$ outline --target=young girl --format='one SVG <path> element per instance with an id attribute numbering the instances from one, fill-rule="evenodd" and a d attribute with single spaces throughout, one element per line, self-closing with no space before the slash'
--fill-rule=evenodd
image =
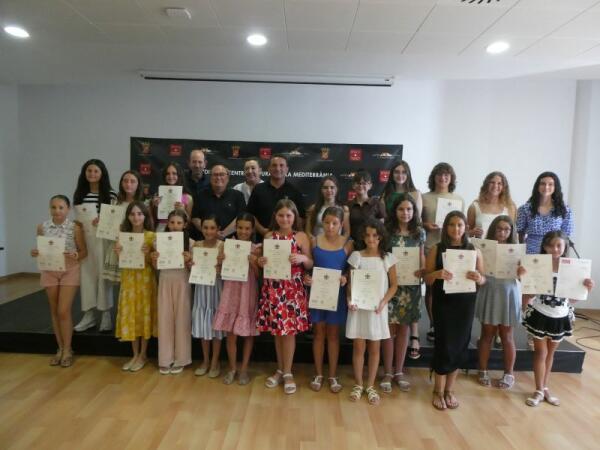
<path id="1" fill-rule="evenodd" d="M 383 341 L 384 377 L 380 385 L 384 392 L 390 393 L 392 389 L 392 381 L 396 382 L 401 390 L 406 391 L 410 388 L 410 384 L 405 378 L 403 372 L 404 363 L 409 339 L 409 329 L 412 323 L 418 323 L 420 318 L 421 284 L 415 285 L 398 286 L 394 295 L 388 305 L 388 318 L 391 338 Z M 390 248 L 397 247 L 419 247 L 420 269 L 413 274 L 421 279 L 425 265 L 424 247 L 425 233 L 417 213 L 417 204 L 410 194 L 400 193 L 392 205 L 390 213 L 386 220 L 387 229 L 391 238 Z M 394 356 L 396 361 L 395 373 L 391 371 Z M 419 339 L 415 336 L 411 336 L 411 340 Z"/>
<path id="2" fill-rule="evenodd" d="M 55 238 L 65 238 L 65 260 L 66 264 L 65 271 L 41 271 L 41 286 L 45 288 L 49 302 L 53 329 L 58 346 L 57 354 L 51 358 L 49 365 L 67 367 L 72 365 L 73 352 L 71 346 L 73 328 L 71 310 L 73 300 L 80 282 L 79 262 L 85 258 L 87 253 L 83 231 L 80 225 L 68 219 L 70 200 L 64 195 L 56 195 L 50 198 L 50 213 L 51 219 L 37 225 L 37 235 Z M 39 256 L 39 251 L 35 249 L 31 251 L 31 256 L 35 257 Z"/>
<path id="3" fill-rule="evenodd" d="M 116 337 L 123 341 L 132 341 L 133 357 L 121 367 L 126 371 L 137 372 L 145 366 L 147 359 L 147 345 L 150 338 L 157 335 L 156 328 L 156 278 L 151 262 L 151 252 L 155 236 L 150 212 L 144 203 L 135 200 L 127 206 L 126 217 L 121 226 L 121 232 L 144 233 L 144 243 L 141 250 L 145 255 L 145 267 L 141 269 L 121 269 L 121 286 L 119 296 L 116 330 Z M 119 256 L 122 246 L 117 242 L 115 246 L 115 251 Z"/>
<path id="4" fill-rule="evenodd" d="M 226 345 L 230 368 L 223 380 L 224 384 L 229 385 L 233 383 L 237 370 L 237 336 L 243 337 L 243 351 L 242 362 L 239 373 L 238 383 L 243 386 L 250 382 L 247 369 L 252 350 L 254 338 L 258 333 L 256 326 L 257 302 L 258 287 L 257 280 L 259 269 L 257 264 L 258 254 L 257 246 L 251 243 L 251 252 L 248 256 L 249 264 L 248 277 L 246 282 L 229 280 L 223 281 L 223 288 L 220 302 L 214 318 L 213 329 L 227 333 Z M 255 220 L 254 216 L 248 213 L 241 213 L 236 220 L 236 238 L 241 241 L 252 241 L 254 233 Z M 221 261 L 225 256 L 221 254 Z"/>
<path id="5" fill-rule="evenodd" d="M 222 279 L 217 275 L 214 286 L 204 285 L 196 285 L 194 291 L 194 300 L 192 312 L 192 337 L 201 339 L 203 358 L 203 363 L 195 372 L 195 376 L 202 376 L 208 373 L 208 377 L 213 378 L 218 377 L 220 373 L 219 358 L 221 346 L 221 340 L 224 336 L 224 332 L 213 329 L 213 319 L 218 307 L 222 291 Z M 219 227 L 215 216 L 208 216 L 202 222 L 202 233 L 205 239 L 197 242 L 193 246 L 222 249 L 222 243 L 218 238 Z M 212 358 L 210 353 L 211 347 L 212 340 Z"/>
<path id="6" fill-rule="evenodd" d="M 190 307 L 191 289 L 189 282 L 189 271 L 186 267 L 179 269 L 162 269 L 159 274 L 158 293 L 158 355 L 159 373 L 164 374 L 178 374 L 182 372 L 185 366 L 191 364 L 191 311 Z M 189 265 L 191 257 L 189 252 L 190 242 L 187 231 L 188 217 L 184 210 L 176 209 L 169 214 L 165 231 L 170 232 L 183 232 L 184 248 L 183 256 L 186 266 Z M 159 252 L 152 252 L 153 265 L 156 269 Z"/>
<path id="7" fill-rule="evenodd" d="M 291 240 L 291 254 L 289 259 L 291 263 L 291 278 L 287 280 L 264 279 L 259 300 L 257 323 L 260 332 L 269 332 L 274 336 L 278 370 L 272 376 L 268 377 L 265 383 L 266 387 L 271 388 L 277 387 L 283 381 L 285 394 L 292 394 L 296 392 L 296 386 L 292 373 L 292 367 L 295 348 L 295 334 L 309 330 L 310 326 L 308 312 L 308 303 L 303 282 L 304 270 L 312 268 L 313 262 L 310 252 L 310 243 L 306 234 L 298 229 L 298 211 L 294 202 L 288 199 L 282 199 L 277 202 L 271 220 L 270 231 L 266 233 L 265 239 Z M 264 267 L 268 259 L 262 255 L 258 260 L 259 267 Z"/>
<path id="8" fill-rule="evenodd" d="M 376 311 L 359 310 L 356 305 L 351 303 L 351 282 L 348 283 L 347 298 L 349 311 L 346 326 L 346 337 L 353 340 L 353 367 L 355 382 L 350 395 L 351 401 L 358 401 L 361 397 L 364 390 L 367 394 L 369 403 L 376 406 L 379 402 L 380 397 L 374 385 L 380 358 L 380 340 L 389 338 L 388 313 L 387 305 L 396 291 L 397 281 L 395 264 L 398 260 L 391 254 L 386 252 L 387 240 L 383 224 L 374 218 L 366 219 L 361 233 L 364 250 L 352 252 L 347 263 L 354 269 L 367 269 L 381 271 L 381 284 L 378 291 L 373 293 L 379 303 Z M 365 391 L 363 380 L 364 356 L 366 347 L 368 351 L 368 364 L 367 387 Z"/>
<path id="9" fill-rule="evenodd" d="M 527 330 L 534 338 L 534 373 L 536 388 L 535 392 L 525 401 L 528 406 L 537 406 L 543 400 L 557 407 L 561 403 L 557 397 L 552 396 L 548 388 L 548 382 L 553 363 L 555 351 L 564 337 L 572 336 L 573 307 L 569 303 L 575 301 L 565 298 L 560 298 L 553 295 L 537 295 L 532 298 L 527 296 L 529 303 L 524 314 L 523 324 Z M 556 279 L 559 266 L 560 258 L 567 256 L 568 246 L 567 247 L 568 237 L 563 231 L 551 231 L 544 235 L 541 245 L 541 254 L 551 254 L 554 275 L 553 280 L 556 287 Z M 582 282 L 589 292 L 594 286 L 594 281 L 588 278 Z M 518 276 L 524 275 L 526 271 L 523 267 L 519 267 Z"/>
<path id="10" fill-rule="evenodd" d="M 172 186 L 183 186 L 183 192 L 181 202 L 175 202 L 175 209 L 184 209 L 188 217 L 192 217 L 193 200 L 192 196 L 188 193 L 184 183 L 184 173 L 180 165 L 174 162 L 171 162 L 164 167 L 161 176 L 161 184 Z M 157 226 L 157 231 L 164 231 L 168 219 L 157 219 L 158 207 L 160 203 L 161 199 L 157 194 L 152 201 L 153 211 L 153 216 L 156 220 Z"/>
<path id="11" fill-rule="evenodd" d="M 73 329 L 80 332 L 96 326 L 95 309 L 102 312 L 99 330 L 104 331 L 112 329 L 111 310 L 113 306 L 113 300 L 112 285 L 104 280 L 102 276 L 104 265 L 107 241 L 96 237 L 95 229 L 84 231 L 88 253 L 88 257 L 81 263 L 81 307 L 84 315 L 80 322 Z M 74 205 L 86 204 L 96 208 L 99 214 L 101 203 L 110 204 L 116 200 L 116 193 L 112 190 L 107 170 L 103 162 L 97 159 L 90 159 L 82 166 L 73 200 Z M 97 225 L 97 218 L 93 224 Z"/>
<path id="12" fill-rule="evenodd" d="M 378 198 L 369 196 L 369 192 L 373 186 L 371 175 L 367 170 L 358 170 L 353 177 L 352 182 L 352 191 L 354 194 L 354 198 L 348 202 L 350 229 L 351 237 L 355 242 L 354 244 L 357 249 L 362 237 L 361 235 L 363 225 L 368 218 L 373 217 L 382 220 L 385 218 L 385 210 Z"/>
<path id="13" fill-rule="evenodd" d="M 348 207 L 342 204 L 339 198 L 339 186 L 337 180 L 334 176 L 326 176 L 322 179 L 317 196 L 317 202 L 309 207 L 307 211 L 307 221 L 305 227 L 306 234 L 311 238 L 323 234 L 323 214 L 326 209 L 333 206 L 337 206 L 343 209 L 343 214 L 342 227 L 341 231 L 346 238 L 350 236 L 349 212 Z"/>
<path id="14" fill-rule="evenodd" d="M 487 276 L 487 282 L 478 290 L 475 311 L 475 315 L 482 325 L 481 336 L 479 342 L 479 383 L 485 386 L 490 386 L 491 382 L 487 368 L 492 342 L 498 331 L 502 342 L 504 360 L 504 375 L 498 382 L 498 387 L 505 389 L 511 388 L 514 384 L 513 370 L 516 357 L 516 350 L 513 338 L 513 327 L 521 322 L 521 298 L 520 287 L 517 282 L 515 273 L 515 279 L 497 279 L 492 276 Z M 495 240 L 500 244 L 513 244 L 517 243 L 516 231 L 512 219 L 507 215 L 500 215 L 493 220 L 488 229 L 486 239 Z"/>
<path id="15" fill-rule="evenodd" d="M 343 274 L 340 281 L 340 287 L 336 311 L 327 311 L 319 309 L 310 309 L 310 314 L 313 325 L 314 338 L 313 343 L 313 352 L 316 374 L 310 384 L 311 389 L 317 391 L 321 389 L 323 381 L 323 360 L 325 348 L 325 340 L 327 336 L 327 344 L 329 368 L 328 380 L 330 392 L 336 393 L 343 389 L 337 376 L 337 368 L 340 344 L 339 337 L 339 327 L 345 322 L 347 315 L 347 304 L 343 288 L 348 280 Z M 346 261 L 352 249 L 352 241 L 348 241 L 346 237 L 339 234 L 345 215 L 344 209 L 336 206 L 325 208 L 322 217 L 323 234 L 316 236 L 312 242 L 314 267 L 336 269 L 345 272 L 347 266 Z M 305 284 L 312 285 L 312 280 L 308 273 L 305 277 Z"/>
<path id="16" fill-rule="evenodd" d="M 432 248 L 427 256 L 425 281 L 428 285 L 432 285 L 433 297 L 432 311 L 435 333 L 434 353 L 432 363 L 432 369 L 434 373 L 435 384 L 432 404 L 437 410 L 454 409 L 460 405 L 454 394 L 453 388 L 459 368 L 463 367 L 467 356 L 474 313 L 476 293 L 458 293 L 446 294 L 443 288 L 443 281 L 452 279 L 454 274 L 443 268 L 443 255 L 446 250 L 451 249 L 474 250 L 473 246 L 468 241 L 466 230 L 466 218 L 461 211 L 452 211 L 445 218 L 441 232 L 441 241 Z M 474 281 L 478 286 L 485 283 L 483 264 L 480 252 L 477 249 L 476 270 L 467 272 L 466 278 Z"/>
<path id="17" fill-rule="evenodd" d="M 422 208 L 422 194 L 415 186 L 412 177 L 410 167 L 406 161 L 401 160 L 392 166 L 387 183 L 385 184 L 381 198 L 381 201 L 386 211 L 386 216 L 394 216 L 393 205 L 398 196 L 403 193 L 409 194 L 414 200 L 417 206 L 414 213 L 420 217 Z"/>

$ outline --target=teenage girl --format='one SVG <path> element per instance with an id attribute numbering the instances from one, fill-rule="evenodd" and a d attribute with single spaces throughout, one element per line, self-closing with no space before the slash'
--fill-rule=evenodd
<path id="1" fill-rule="evenodd" d="M 51 358 L 49 365 L 67 367 L 72 366 L 73 356 L 71 345 L 73 329 L 71 311 L 73 300 L 80 282 L 80 261 L 86 258 L 87 252 L 83 231 L 80 225 L 68 219 L 70 204 L 68 197 L 61 195 L 56 195 L 50 198 L 50 219 L 37 226 L 37 235 L 55 238 L 65 238 L 65 271 L 41 271 L 40 285 L 46 289 L 49 303 L 53 329 L 58 347 L 56 355 Z M 34 249 L 30 252 L 32 257 L 37 257 L 39 253 L 38 249 Z"/>
<path id="2" fill-rule="evenodd" d="M 180 165 L 174 162 L 171 162 L 164 167 L 161 176 L 161 183 L 165 185 L 174 186 L 183 186 L 183 190 L 181 202 L 175 202 L 175 209 L 184 209 L 188 217 L 191 217 L 193 205 L 193 198 L 187 191 L 184 182 L 184 172 Z M 157 194 L 152 201 L 153 211 L 153 215 L 156 221 L 157 227 L 157 231 L 163 231 L 167 223 L 167 219 L 157 219 L 158 206 L 160 203 L 161 199 Z"/>
<path id="3" fill-rule="evenodd" d="M 333 176 L 325 176 L 322 180 L 320 184 L 316 203 L 310 206 L 307 211 L 307 221 L 305 227 L 305 232 L 311 239 L 315 236 L 318 236 L 324 233 L 323 224 L 323 214 L 326 209 L 333 206 L 337 206 L 342 208 L 344 214 L 343 218 L 341 231 L 347 239 L 350 234 L 349 211 L 347 206 L 343 205 L 339 198 L 339 187 L 337 179 Z"/>

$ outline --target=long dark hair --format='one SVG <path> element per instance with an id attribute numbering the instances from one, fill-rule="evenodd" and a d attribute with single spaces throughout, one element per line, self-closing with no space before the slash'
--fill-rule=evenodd
<path id="1" fill-rule="evenodd" d="M 554 182 L 554 191 L 551 197 L 552 199 L 553 208 L 552 215 L 557 216 L 566 217 L 567 211 L 566 206 L 564 202 L 560 180 L 554 172 L 547 171 L 540 174 L 537 178 L 534 184 L 531 197 L 529 198 L 531 215 L 535 217 L 538 213 L 538 209 L 540 205 L 540 200 L 539 185 L 542 178 L 551 177 Z"/>
<path id="2" fill-rule="evenodd" d="M 339 186 L 336 176 L 330 175 L 322 178 L 319 188 L 317 196 L 317 200 L 311 212 L 310 217 L 311 223 L 314 225 L 317 221 L 317 216 L 319 212 L 323 206 L 325 201 L 322 191 L 322 189 L 326 181 L 330 181 L 333 182 L 336 188 L 336 193 L 334 201 L 335 205 L 342 205 L 339 196 Z"/>
<path id="3" fill-rule="evenodd" d="M 566 257 L 568 253 L 569 247 L 569 243 L 570 241 L 568 236 L 563 231 L 559 230 L 554 230 L 556 231 L 551 231 L 545 234 L 543 238 L 541 243 L 540 254 L 547 254 L 544 247 L 550 244 L 553 239 L 558 238 L 562 239 L 565 243 L 565 250 L 561 256 Z"/>
<path id="4" fill-rule="evenodd" d="M 145 231 L 152 231 L 154 228 L 152 218 L 150 212 L 148 208 L 143 202 L 139 201 L 135 201 L 130 203 L 127 207 L 124 220 L 121 225 L 121 231 L 126 232 L 132 232 L 133 230 L 132 224 L 130 222 L 128 217 L 134 207 L 138 207 L 144 215 L 144 220 L 143 227 Z"/>
<path id="5" fill-rule="evenodd" d="M 467 224 L 467 220 L 465 216 L 461 211 L 455 210 L 448 213 L 444 220 L 441 235 L 440 244 L 445 248 L 449 248 L 452 244 L 451 239 L 448 234 L 447 229 L 449 225 L 451 219 L 458 217 L 464 222 L 465 226 L 465 231 L 461 239 L 461 247 L 466 248 L 471 248 L 472 246 L 469 242 L 468 237 L 468 233 L 466 232 Z"/>
<path id="6" fill-rule="evenodd" d="M 395 192 L 399 186 L 397 186 L 393 176 L 394 171 L 397 167 L 401 166 L 405 169 L 407 176 L 406 182 L 401 186 L 406 193 L 417 191 L 413 181 L 409 165 L 406 161 L 402 160 L 392 166 L 388 179 L 388 180 L 383 189 L 382 198 L 387 199 L 389 195 Z"/>
<path id="7" fill-rule="evenodd" d="M 165 229 L 166 233 L 172 231 L 169 229 L 168 222 L 172 216 L 176 216 L 182 218 L 184 223 L 183 234 L 183 239 L 184 251 L 189 251 L 189 233 L 187 225 L 189 220 L 186 212 L 182 209 L 175 209 L 168 214 L 167 223 Z"/>
<path id="8" fill-rule="evenodd" d="M 238 221 L 246 221 L 251 223 L 252 229 L 253 231 L 251 235 L 250 240 L 252 242 L 254 242 L 256 230 L 255 228 L 256 222 L 255 216 L 247 212 L 241 212 L 236 218 L 236 227 Z M 236 239 L 238 239 L 237 232 L 235 235 Z"/>
<path id="9" fill-rule="evenodd" d="M 378 246 L 379 255 L 382 259 L 386 256 L 386 251 L 388 248 L 388 235 L 384 226 L 381 221 L 370 216 L 362 225 L 360 231 L 360 241 L 356 244 L 358 244 L 358 249 L 362 250 L 366 248 L 366 245 L 364 239 L 366 232 L 367 228 L 375 229 L 380 239 Z"/>
<path id="10" fill-rule="evenodd" d="M 456 185 L 456 174 L 452 166 L 448 163 L 444 162 L 440 162 L 434 166 L 429 176 L 428 181 L 428 186 L 431 192 L 435 192 L 435 186 L 436 188 L 435 180 L 435 176 L 441 174 L 446 173 L 450 174 L 451 178 L 448 188 L 448 191 L 451 193 L 455 191 Z"/>
<path id="11" fill-rule="evenodd" d="M 89 183 L 86 177 L 86 171 L 89 165 L 94 165 L 100 169 L 101 173 L 99 184 L 98 200 L 99 204 L 110 204 L 112 199 L 111 194 L 112 189 L 108 172 L 104 163 L 98 159 L 91 159 L 86 161 L 82 167 L 78 178 L 77 185 L 73 198 L 73 202 L 75 205 L 82 204 L 85 196 L 91 192 Z"/>
<path id="12" fill-rule="evenodd" d="M 186 185 L 184 172 L 181 166 L 176 162 L 168 162 L 163 168 L 161 172 L 161 184 L 167 184 L 166 181 L 167 170 L 171 167 L 175 168 L 177 175 L 177 181 L 175 186 L 183 186 L 182 192 L 189 194 L 189 190 L 188 190 Z"/>
<path id="13" fill-rule="evenodd" d="M 138 185 L 135 192 L 133 196 L 133 201 L 143 201 L 144 199 L 143 188 L 143 184 L 140 173 L 135 170 L 126 170 L 122 175 L 119 181 L 119 185 L 117 197 L 117 201 L 120 203 L 126 201 L 126 194 L 122 187 L 122 183 L 125 176 L 129 174 L 134 176 L 137 179 Z"/>
<path id="14" fill-rule="evenodd" d="M 412 196 L 406 192 L 398 194 L 400 195 L 394 200 L 390 213 L 386 216 L 385 223 L 386 228 L 390 236 L 398 232 L 400 226 L 397 214 L 397 209 L 402 202 L 407 201 L 411 203 L 413 210 L 413 216 L 408 225 L 408 230 L 412 238 L 420 238 L 422 227 L 416 203 Z"/>
<path id="15" fill-rule="evenodd" d="M 507 240 L 507 243 L 512 244 L 518 243 L 518 239 L 517 235 L 516 228 L 513 221 L 510 216 L 506 215 L 499 215 L 492 220 L 489 227 L 485 238 L 491 240 L 496 240 L 496 228 L 500 222 L 505 222 L 509 224 L 511 228 L 510 234 Z"/>

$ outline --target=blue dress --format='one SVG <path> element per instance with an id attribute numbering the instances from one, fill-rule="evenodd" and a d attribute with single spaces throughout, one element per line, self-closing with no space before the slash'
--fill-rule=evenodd
<path id="1" fill-rule="evenodd" d="M 526 254 L 535 254 L 540 253 L 542 240 L 545 234 L 551 231 L 556 231 L 560 230 L 570 237 L 573 233 L 574 225 L 574 221 L 571 209 L 565 205 L 566 210 L 565 217 L 554 215 L 554 209 L 553 207 L 547 215 L 531 214 L 531 204 L 528 202 L 519 207 L 517 212 L 516 227 L 518 233 L 523 233 L 527 235 L 526 242 Z"/>
<path id="2" fill-rule="evenodd" d="M 311 323 L 315 323 L 324 322 L 329 325 L 341 325 L 346 321 L 347 313 L 347 304 L 345 292 L 345 288 L 339 287 L 338 304 L 336 311 L 330 311 L 310 308 Z M 347 256 L 344 248 L 337 250 L 326 250 L 316 246 L 313 250 L 314 267 L 319 267 L 340 270 L 344 271 L 346 267 Z"/>

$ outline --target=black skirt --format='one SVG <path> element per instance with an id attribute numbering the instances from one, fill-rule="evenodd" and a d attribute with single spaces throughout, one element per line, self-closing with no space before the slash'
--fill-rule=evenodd
<path id="1" fill-rule="evenodd" d="M 554 318 L 546 316 L 529 305 L 524 315 L 523 321 L 523 325 L 532 336 L 539 339 L 548 338 L 555 342 L 559 342 L 565 337 L 572 336 L 572 313 L 566 316 L 558 318 Z"/>

